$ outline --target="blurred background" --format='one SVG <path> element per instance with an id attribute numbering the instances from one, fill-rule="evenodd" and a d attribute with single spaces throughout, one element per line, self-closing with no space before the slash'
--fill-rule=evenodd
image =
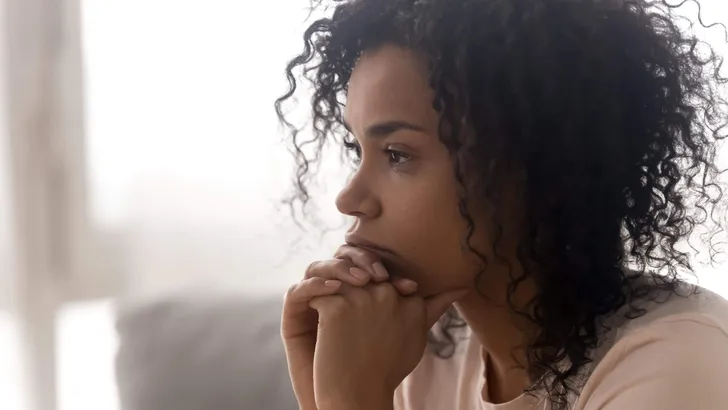
<path id="1" fill-rule="evenodd" d="M 114 366 L 119 339 L 115 326 L 117 308 L 203 289 L 238 293 L 241 298 L 280 297 L 288 285 L 299 278 L 309 261 L 329 256 L 341 240 L 345 222 L 333 207 L 333 198 L 343 182 L 337 161 L 324 163 L 325 184 L 316 192 L 318 215 L 332 230 L 326 233 L 297 226 L 282 201 L 291 188 L 292 161 L 272 107 L 273 100 L 285 90 L 284 65 L 302 46 L 301 36 L 309 13 L 307 0 L 2 0 L 0 11 L 0 217 L 0 410 L 120 410 Z M 717 273 L 728 266 L 722 262 L 714 266 L 697 265 L 700 283 L 728 297 L 728 280 Z M 704 22 L 728 21 L 728 7 L 723 0 L 702 0 Z M 723 55 L 728 55 L 723 29 L 695 30 Z M 697 7 L 688 4 L 681 12 L 694 20 Z M 728 165 L 726 147 L 721 153 L 722 166 Z"/>

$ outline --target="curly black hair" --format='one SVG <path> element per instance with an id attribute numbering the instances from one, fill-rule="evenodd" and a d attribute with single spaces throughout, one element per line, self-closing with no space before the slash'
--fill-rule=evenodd
<path id="1" fill-rule="evenodd" d="M 456 176 L 468 195 L 497 205 L 505 175 L 515 169 L 521 170 L 528 232 L 520 241 L 519 256 L 526 273 L 510 279 L 509 300 L 526 277 L 534 278 L 539 292 L 528 307 L 517 312 L 538 325 L 539 335 L 527 346 L 528 370 L 537 383 L 529 392 L 545 391 L 554 410 L 567 408 L 570 394 L 579 392 L 575 380 L 590 362 L 589 352 L 600 344 L 600 318 L 625 307 L 629 318 L 645 313 L 634 301 L 649 298 L 657 288 L 677 293 L 682 274 L 692 272 L 690 256 L 681 246 L 697 227 L 710 226 L 707 236 L 711 257 L 719 250 L 714 246 L 723 224 L 721 172 L 715 164 L 716 151 L 727 130 L 726 97 L 721 92 L 727 81 L 720 73 L 723 59 L 681 23 L 674 9 L 682 5 L 659 0 L 335 0 L 332 17 L 315 20 L 304 33 L 304 51 L 287 64 L 288 91 L 275 102 L 279 119 L 290 128 L 296 163 L 296 199 L 307 204 L 311 171 L 329 141 L 346 143 L 342 114 L 349 79 L 360 53 L 390 43 L 413 49 L 429 61 L 430 84 L 436 95 L 432 104 L 440 116 L 440 138 L 452 154 Z M 313 86 L 311 138 L 305 140 L 283 111 L 284 104 L 296 94 L 298 73 Z M 475 230 L 464 196 L 459 209 L 470 226 L 467 241 Z M 495 248 L 501 231 L 498 209 L 493 213 Z M 649 285 L 634 279 L 654 275 Z M 312 6 L 327 7 L 321 1 Z"/>

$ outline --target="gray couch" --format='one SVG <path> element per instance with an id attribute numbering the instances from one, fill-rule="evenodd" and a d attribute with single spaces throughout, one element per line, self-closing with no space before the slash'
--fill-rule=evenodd
<path id="1" fill-rule="evenodd" d="M 287 371 L 284 353 L 279 334 L 279 325 L 282 296 L 274 296 L 265 298 L 231 294 L 208 293 L 193 295 L 176 295 L 122 309 L 119 315 L 117 326 L 120 344 L 116 361 L 117 380 L 122 410 L 297 410 Z"/>

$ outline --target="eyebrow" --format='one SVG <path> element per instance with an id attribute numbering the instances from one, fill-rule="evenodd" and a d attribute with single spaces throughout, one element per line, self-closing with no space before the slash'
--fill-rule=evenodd
<path id="1" fill-rule="evenodd" d="M 365 131 L 365 136 L 373 138 L 382 138 L 401 130 L 408 130 L 420 132 L 425 132 L 425 128 L 402 120 L 392 120 L 373 124 L 367 127 Z M 343 124 L 347 131 L 353 134 L 352 130 L 349 124 L 344 121 Z"/>

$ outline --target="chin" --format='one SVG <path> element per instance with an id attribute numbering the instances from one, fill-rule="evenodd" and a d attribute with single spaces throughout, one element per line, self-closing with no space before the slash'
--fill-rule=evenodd
<path id="1" fill-rule="evenodd" d="M 382 258 L 385 265 L 392 277 L 399 277 L 409 279 L 417 283 L 418 287 L 417 295 L 425 298 L 437 295 L 441 293 L 453 290 L 462 289 L 468 287 L 472 287 L 472 280 L 469 278 L 459 277 L 456 275 L 449 275 L 438 274 L 431 272 L 426 272 L 419 268 L 399 258 Z"/>

